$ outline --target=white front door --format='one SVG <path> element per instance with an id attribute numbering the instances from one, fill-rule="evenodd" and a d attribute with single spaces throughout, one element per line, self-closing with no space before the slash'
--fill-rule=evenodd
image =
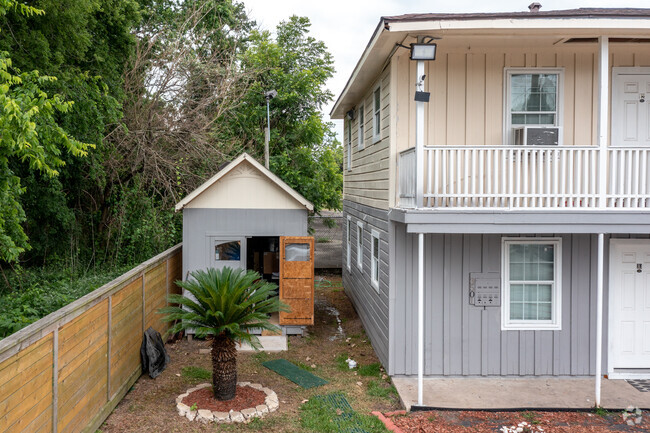
<path id="1" fill-rule="evenodd" d="M 650 146 L 650 72 L 645 68 L 613 68 L 612 105 L 612 136 L 612 146 Z"/>
<path id="2" fill-rule="evenodd" d="M 610 333 L 609 370 L 620 369 L 650 369 L 650 239 L 611 239 L 610 296 Z"/>

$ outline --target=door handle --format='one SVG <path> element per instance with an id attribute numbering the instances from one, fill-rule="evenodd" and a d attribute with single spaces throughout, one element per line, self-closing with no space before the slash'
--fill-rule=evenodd
<path id="1" fill-rule="evenodd" d="M 640 93 L 640 98 L 639 102 L 643 103 L 644 101 L 645 103 L 645 95 L 643 92 L 641 95 Z"/>
<path id="2" fill-rule="evenodd" d="M 642 263 L 638 263 L 637 266 L 637 273 L 642 273 L 642 269 L 643 265 Z"/>

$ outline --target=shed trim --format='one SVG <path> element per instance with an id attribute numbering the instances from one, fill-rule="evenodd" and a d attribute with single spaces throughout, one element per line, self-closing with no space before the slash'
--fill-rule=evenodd
<path id="1" fill-rule="evenodd" d="M 244 161 L 251 163 L 255 168 L 275 184 L 287 193 L 309 211 L 313 211 L 313 204 L 306 199 L 269 170 L 267 169 L 247 153 L 244 153 L 237 158 L 193 191 L 182 200 L 176 204 L 175 211 L 180 211 L 201 194 Z"/>

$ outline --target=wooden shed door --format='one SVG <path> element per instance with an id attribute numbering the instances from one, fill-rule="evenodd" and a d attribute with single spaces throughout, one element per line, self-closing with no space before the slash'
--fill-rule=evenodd
<path id="1" fill-rule="evenodd" d="M 314 237 L 280 237 L 280 300 L 291 308 L 291 312 L 280 312 L 280 325 L 313 325 L 314 317 Z"/>

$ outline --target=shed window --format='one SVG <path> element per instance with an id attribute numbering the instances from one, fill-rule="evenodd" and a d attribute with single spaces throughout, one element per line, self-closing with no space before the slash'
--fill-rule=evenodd
<path id="1" fill-rule="evenodd" d="M 373 94 L 373 139 L 375 142 L 380 140 L 381 130 L 381 88 L 377 87 Z"/>
<path id="2" fill-rule="evenodd" d="M 241 246 L 240 241 L 230 241 L 215 245 L 215 261 L 240 261 Z"/>
<path id="3" fill-rule="evenodd" d="M 285 261 L 310 261 L 310 245 L 305 243 L 298 243 L 294 244 L 286 244 L 285 249 Z"/>
<path id="4" fill-rule="evenodd" d="M 364 112 L 365 108 L 363 104 L 361 104 L 358 111 L 358 149 L 363 150 L 365 146 L 365 114 Z"/>
<path id="5" fill-rule="evenodd" d="M 378 292 L 379 286 L 379 234 L 376 230 L 372 230 L 371 245 L 371 281 L 373 286 Z"/>
<path id="6" fill-rule="evenodd" d="M 561 239 L 557 238 L 538 240 L 527 238 L 505 239 L 503 245 L 504 279 L 502 300 L 504 300 L 502 328 L 507 329 L 561 329 L 561 289 L 560 285 Z"/>
<path id="7" fill-rule="evenodd" d="M 357 245 L 356 243 L 357 251 L 357 267 L 362 271 L 363 263 L 363 223 L 359 220 L 357 223 Z"/>

